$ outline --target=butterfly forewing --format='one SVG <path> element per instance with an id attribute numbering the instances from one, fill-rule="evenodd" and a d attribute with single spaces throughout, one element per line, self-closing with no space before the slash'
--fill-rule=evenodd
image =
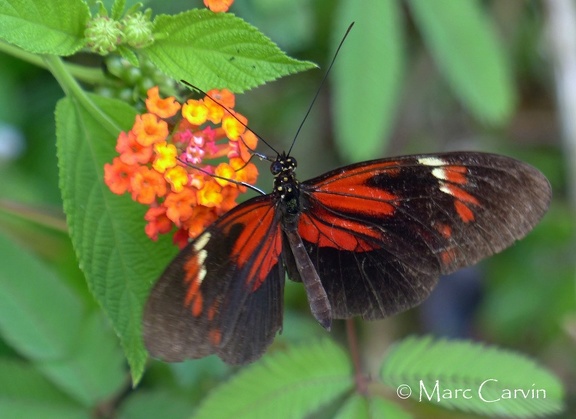
<path id="1" fill-rule="evenodd" d="M 422 301 L 431 291 L 440 275 L 474 263 L 505 248 L 525 235 L 545 213 L 551 197 L 550 185 L 541 173 L 527 164 L 502 156 L 480 153 L 447 153 L 434 155 L 420 155 L 372 161 L 345 167 L 303 183 L 301 187 L 303 208 L 298 230 L 327 293 L 335 318 L 346 318 L 359 315 L 367 319 L 381 318 L 407 309 Z M 289 275 L 296 276 L 294 262 L 287 258 Z"/>
<path id="2" fill-rule="evenodd" d="M 228 363 L 240 364 L 252 361 L 262 355 L 282 326 L 283 306 L 284 268 L 279 259 L 282 248 L 282 239 L 276 212 L 271 204 L 271 195 L 253 199 L 233 209 L 218 220 L 197 238 L 186 246 L 167 268 L 153 289 L 145 308 L 144 319 L 144 340 L 149 351 L 153 356 L 169 361 L 179 361 L 189 358 L 199 358 L 215 353 Z"/>

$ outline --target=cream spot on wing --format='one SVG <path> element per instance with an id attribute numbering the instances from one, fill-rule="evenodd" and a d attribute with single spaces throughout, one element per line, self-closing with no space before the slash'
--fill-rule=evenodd
<path id="1" fill-rule="evenodd" d="M 205 267 L 204 262 L 208 254 L 209 253 L 205 250 L 200 250 L 197 254 L 197 261 L 199 268 L 198 272 L 197 281 L 201 283 L 205 277 L 207 273 L 207 271 Z"/>
<path id="2" fill-rule="evenodd" d="M 207 273 L 207 271 L 205 267 L 203 266 L 199 269 L 197 281 L 201 283 L 204 279 Z"/>
<path id="3" fill-rule="evenodd" d="M 436 157 L 428 156 L 430 157 L 425 157 L 418 159 L 418 163 L 428 166 L 439 166 L 446 165 L 446 163 L 441 159 Z"/>
<path id="4" fill-rule="evenodd" d="M 205 246 L 211 238 L 211 234 L 207 232 L 206 232 L 199 236 L 196 240 L 196 241 L 193 246 L 195 251 L 199 253 Z"/>
<path id="5" fill-rule="evenodd" d="M 438 179 L 443 180 L 447 180 L 448 178 L 446 171 L 442 168 L 436 168 L 432 170 L 432 174 Z"/>
<path id="6" fill-rule="evenodd" d="M 453 194 L 449 187 L 446 184 L 442 183 L 441 184 L 439 188 L 442 192 L 446 193 L 453 196 Z"/>

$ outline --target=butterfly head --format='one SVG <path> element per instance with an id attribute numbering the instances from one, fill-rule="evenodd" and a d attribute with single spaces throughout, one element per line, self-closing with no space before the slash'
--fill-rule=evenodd
<path id="1" fill-rule="evenodd" d="M 282 175 L 292 174 L 295 170 L 297 166 L 296 160 L 292 157 L 288 156 L 284 153 L 277 155 L 276 160 L 272 162 L 270 168 L 272 175 L 276 178 Z"/>

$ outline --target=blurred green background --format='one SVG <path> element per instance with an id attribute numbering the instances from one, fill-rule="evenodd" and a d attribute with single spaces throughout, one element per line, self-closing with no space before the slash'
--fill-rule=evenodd
<path id="1" fill-rule="evenodd" d="M 380 2 L 366 2 L 357 10 L 344 1 L 322 0 L 238 0 L 230 11 L 260 29 L 292 57 L 317 63 L 320 69 L 284 78 L 238 96 L 236 109 L 248 117 L 250 127 L 278 150 L 288 149 L 338 43 L 352 19 L 357 22 L 292 151 L 299 163 L 299 179 L 306 179 L 341 165 L 364 159 L 404 154 L 453 150 L 482 150 L 510 155 L 531 163 L 545 173 L 553 186 L 554 198 L 548 215 L 526 239 L 475 268 L 445 279 L 426 305 L 393 318 L 360 326 L 362 347 L 369 365 L 376 365 L 390 343 L 413 332 L 478 339 L 530 355 L 556 373 L 566 385 L 569 412 L 576 413 L 576 303 L 575 282 L 576 128 L 576 92 L 570 89 L 576 82 L 576 38 L 563 26 L 571 14 L 557 9 L 561 1 L 489 1 L 481 3 L 493 42 L 497 45 L 496 68 L 503 68 L 498 91 L 477 92 L 462 85 L 479 85 L 478 75 L 463 69 L 452 71 L 459 61 L 435 42 L 438 31 L 428 26 L 410 2 L 381 2 L 394 5 L 394 19 L 387 23 L 378 21 Z M 88 396 L 83 402 L 70 402 L 71 389 L 62 385 L 67 372 L 55 376 L 51 359 L 40 359 L 34 354 L 43 348 L 42 340 L 21 350 L 18 336 L 0 329 L 0 371 L 7 360 L 17 360 L 22 379 L 17 384 L 31 389 L 29 404 L 38 403 L 57 417 L 81 415 L 88 404 L 96 415 L 107 416 L 113 412 L 120 417 L 146 417 L 162 411 L 165 417 L 183 417 L 207 392 L 232 370 L 214 358 L 174 365 L 152 362 L 139 389 L 130 391 L 128 373 L 114 337 L 88 291 L 67 236 L 58 184 L 53 112 L 56 102 L 63 94 L 49 72 L 0 53 L 0 233 L 9 239 L 0 243 L 0 264 L 7 267 L 1 275 L 18 275 L 18 263 L 39 263 L 38 275 L 52 275 L 55 286 L 46 288 L 38 301 L 47 309 L 66 315 L 92 317 L 106 339 L 92 342 L 110 349 L 94 352 L 89 370 L 96 371 L 114 364 L 120 375 L 118 386 L 102 386 L 99 397 Z M 284 331 L 271 350 L 326 334 L 310 315 L 302 286 L 288 283 Z M 34 307 L 24 307 L 27 278 L 22 278 L 19 289 L 2 288 L 0 304 L 10 304 L 14 324 L 33 329 L 42 318 L 34 316 Z M 189 7 L 202 7 L 201 2 L 147 2 L 155 14 L 174 13 Z M 18 392 L 8 369 L 0 375 L 0 405 Z M 30 260 L 8 260 L 11 246 L 20 246 L 30 253 Z M 259 187 L 270 191 L 271 180 L 266 163 L 260 165 Z M 68 313 L 59 298 L 75 301 L 75 311 Z M 336 325 L 333 335 L 344 342 L 343 325 Z M 474 38 L 461 40 L 476 48 Z M 457 21 L 459 16 L 446 16 L 447 21 Z M 358 92 L 353 103 L 348 92 Z M 361 115 L 348 113 L 361 108 Z M 261 145 L 261 152 L 273 154 Z"/>

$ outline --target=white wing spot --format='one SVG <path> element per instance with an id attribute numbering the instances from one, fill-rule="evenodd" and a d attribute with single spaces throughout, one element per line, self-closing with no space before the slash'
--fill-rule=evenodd
<path id="1" fill-rule="evenodd" d="M 199 271 L 197 280 L 200 284 L 202 282 L 205 277 L 207 273 L 206 267 L 202 266 Z"/>
<path id="2" fill-rule="evenodd" d="M 446 171 L 442 168 L 434 168 L 432 171 L 433 176 L 441 180 L 447 180 L 447 176 Z"/>
<path id="3" fill-rule="evenodd" d="M 198 252 L 196 258 L 197 258 L 197 262 L 199 266 L 203 266 L 204 264 L 204 262 L 208 254 L 209 253 L 205 250 L 202 250 Z"/>
<path id="4" fill-rule="evenodd" d="M 424 157 L 419 159 L 418 160 L 419 163 L 428 166 L 441 166 L 446 165 L 446 162 L 441 159 L 437 157 Z"/>
<path id="5" fill-rule="evenodd" d="M 452 195 L 452 193 L 447 185 L 443 183 L 441 183 L 439 188 L 440 190 L 441 191 L 450 195 Z"/>
<path id="6" fill-rule="evenodd" d="M 210 239 L 211 238 L 211 234 L 207 232 L 206 232 L 199 236 L 196 240 L 196 241 L 193 246 L 195 251 L 198 253 L 203 249 Z"/>
<path id="7" fill-rule="evenodd" d="M 206 275 L 207 271 L 204 265 L 204 262 L 208 254 L 209 253 L 205 250 L 200 250 L 197 254 L 196 259 L 197 257 L 197 263 L 199 267 L 197 281 L 201 283 Z"/>

